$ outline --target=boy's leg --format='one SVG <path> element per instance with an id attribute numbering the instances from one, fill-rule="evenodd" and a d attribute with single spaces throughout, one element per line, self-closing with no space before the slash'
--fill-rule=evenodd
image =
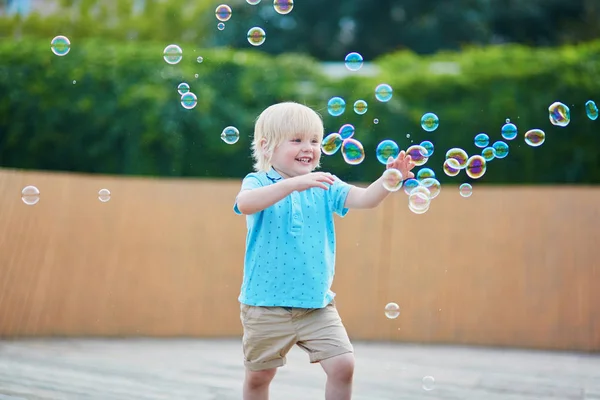
<path id="1" fill-rule="evenodd" d="M 354 365 L 353 347 L 338 313 L 334 301 L 324 308 L 302 312 L 296 312 L 295 318 L 299 327 L 299 340 L 297 344 L 308 353 L 311 363 L 320 362 L 327 375 L 326 400 L 349 400 L 351 396 Z"/>
<path id="2" fill-rule="evenodd" d="M 276 373 L 277 368 L 273 368 L 259 371 L 251 371 L 250 369 L 246 368 L 245 378 L 243 388 L 243 400 L 268 400 L 269 386 Z"/>

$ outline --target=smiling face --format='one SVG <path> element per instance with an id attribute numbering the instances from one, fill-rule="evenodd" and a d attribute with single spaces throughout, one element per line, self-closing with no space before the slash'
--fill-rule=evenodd
<path id="1" fill-rule="evenodd" d="M 272 167 L 283 177 L 286 178 L 307 174 L 313 171 L 319 164 L 321 153 L 321 139 L 319 135 L 301 134 L 296 135 L 292 135 L 289 139 L 284 141 L 274 149 L 271 160 Z"/>

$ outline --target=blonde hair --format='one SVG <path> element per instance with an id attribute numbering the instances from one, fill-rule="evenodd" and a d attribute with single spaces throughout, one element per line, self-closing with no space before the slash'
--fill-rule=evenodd
<path id="1" fill-rule="evenodd" d="M 310 136 L 317 136 L 320 142 L 323 137 L 323 133 L 324 129 L 322 120 L 319 114 L 307 106 L 293 102 L 284 102 L 276 104 L 270 106 L 263 111 L 256 120 L 252 145 L 252 155 L 255 161 L 254 167 L 257 172 L 268 172 L 271 168 L 271 162 L 273 151 L 282 143 L 295 135 Z"/>

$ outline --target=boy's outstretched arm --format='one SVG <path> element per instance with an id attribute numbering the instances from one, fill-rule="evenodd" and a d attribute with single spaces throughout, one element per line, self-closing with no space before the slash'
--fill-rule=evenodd
<path id="1" fill-rule="evenodd" d="M 236 198 L 237 209 L 243 214 L 248 215 L 261 211 L 273 205 L 295 191 L 303 191 L 313 187 L 319 187 L 328 190 L 327 184 L 333 184 L 334 180 L 332 174 L 321 172 L 317 172 L 291 178 L 284 179 L 274 184 L 249 190 L 242 190 Z"/>
<path id="2" fill-rule="evenodd" d="M 380 204 L 390 193 L 390 192 L 383 187 L 383 177 L 381 177 L 366 188 L 352 187 L 348 193 L 344 207 L 358 209 L 373 208 Z M 411 171 L 415 165 L 410 156 L 407 156 L 403 150 L 397 158 L 388 160 L 387 169 L 394 168 L 400 171 L 404 180 L 415 177 Z"/>

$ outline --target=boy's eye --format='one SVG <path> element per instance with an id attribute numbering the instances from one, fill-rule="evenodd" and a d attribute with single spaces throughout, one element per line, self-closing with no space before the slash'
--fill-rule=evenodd
<path id="1" fill-rule="evenodd" d="M 301 142 L 301 139 L 293 139 L 292 142 Z"/>

